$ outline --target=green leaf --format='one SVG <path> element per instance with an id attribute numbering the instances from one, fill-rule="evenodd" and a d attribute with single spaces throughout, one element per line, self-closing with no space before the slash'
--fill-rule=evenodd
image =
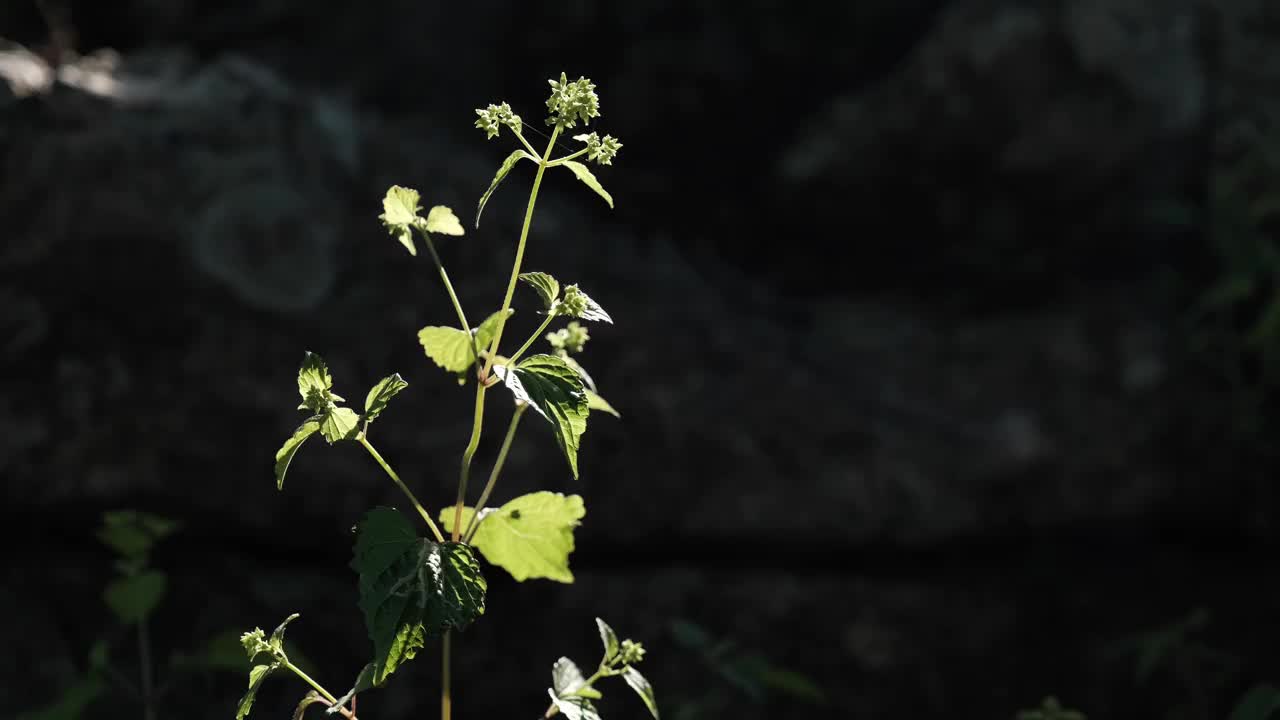
<path id="1" fill-rule="evenodd" d="M 305 355 L 298 374 L 298 388 L 303 401 L 298 410 L 308 409 L 315 413 L 322 413 L 327 411 L 334 401 L 342 401 L 342 397 L 332 394 L 332 378 L 325 362 L 321 357 L 308 351 Z"/>
<path id="2" fill-rule="evenodd" d="M 801 700 L 816 704 L 825 704 L 826 696 L 821 687 L 810 678 L 798 672 L 778 667 L 767 663 L 756 671 L 756 679 L 765 687 L 779 691 Z"/>
<path id="3" fill-rule="evenodd" d="M 585 389 L 588 407 L 591 410 L 603 411 L 620 419 L 620 413 L 613 408 L 606 400 L 595 392 L 589 389 Z"/>
<path id="4" fill-rule="evenodd" d="M 512 153 L 504 160 L 489 187 L 482 196 L 479 202 L 476 218 L 476 225 L 478 229 L 481 215 L 489 199 L 498 186 L 520 159 L 527 159 L 534 162 L 539 162 L 536 158 L 524 150 L 517 150 Z"/>
<path id="5" fill-rule="evenodd" d="M 475 349 L 471 341 L 474 335 L 475 345 L 483 350 L 493 339 L 499 319 L 503 316 L 501 312 L 495 312 L 469 334 L 465 331 L 450 327 L 428 326 L 418 332 L 419 341 L 427 355 L 438 366 L 450 372 L 460 373 L 470 367 L 476 360 Z M 508 309 L 506 316 L 513 314 L 514 310 Z"/>
<path id="6" fill-rule="evenodd" d="M 465 232 L 459 220 L 449 207 L 438 204 L 431 209 L 423 225 L 427 232 L 456 236 L 462 236 Z"/>
<path id="7" fill-rule="evenodd" d="M 134 624 L 150 615 L 158 605 L 165 593 L 167 582 L 166 576 L 161 572 L 152 570 L 130 576 L 119 578 L 109 584 L 104 592 L 103 599 L 120 621 L 126 624 Z"/>
<path id="8" fill-rule="evenodd" d="M 602 619 L 597 616 L 596 621 L 604 650 L 604 655 L 603 660 L 606 662 L 615 657 L 619 651 L 619 642 L 616 634 L 612 628 Z"/>
<path id="9" fill-rule="evenodd" d="M 1231 713 L 1228 720 L 1270 720 L 1280 709 L 1280 688 L 1270 684 L 1262 684 L 1253 687 L 1238 701 Z"/>
<path id="10" fill-rule="evenodd" d="M 552 688 L 556 695 L 561 697 L 576 693 L 586 685 L 585 677 L 576 664 L 567 657 L 561 657 L 553 664 L 552 673 Z"/>
<path id="11" fill-rule="evenodd" d="M 349 408 L 341 407 L 333 409 L 324 416 L 320 423 L 320 431 L 327 441 L 331 444 L 338 441 L 352 438 L 356 434 L 360 418 L 359 414 Z"/>
<path id="12" fill-rule="evenodd" d="M 385 408 L 390 399 L 407 387 L 408 383 L 402 379 L 400 375 L 396 373 L 381 380 L 369 391 L 365 403 L 365 416 L 366 422 L 371 423 L 375 420 Z"/>
<path id="13" fill-rule="evenodd" d="M 416 190 L 399 186 L 392 186 L 387 192 L 383 200 L 384 211 L 379 217 L 388 231 L 400 241 L 412 255 L 416 255 L 416 248 L 413 241 L 412 228 L 419 220 L 420 196 Z"/>
<path id="14" fill-rule="evenodd" d="M 288 625 L 299 617 L 300 613 L 293 613 L 280 623 L 272 633 L 267 642 L 272 651 L 277 653 L 284 654 L 284 634 Z"/>
<path id="15" fill-rule="evenodd" d="M 429 326 L 421 329 L 418 334 L 419 341 L 428 357 L 441 368 L 451 372 L 463 372 L 474 363 L 475 357 L 471 333 L 456 328 L 437 326 Z"/>
<path id="16" fill-rule="evenodd" d="M 279 667 L 278 663 L 256 665 L 250 670 L 248 690 L 240 700 L 235 720 L 242 720 L 249 715 L 259 689 L 266 678 Z"/>
<path id="17" fill-rule="evenodd" d="M 36 710 L 25 711 L 17 715 L 17 720 L 79 720 L 91 704 L 110 688 L 97 676 L 89 675 L 63 691 L 61 697 L 49 705 Z"/>
<path id="18" fill-rule="evenodd" d="M 538 272 L 527 272 L 519 275 L 519 279 L 533 287 L 538 293 L 542 299 L 546 309 L 551 309 L 554 303 L 558 299 L 560 291 L 560 284 L 554 277 L 546 273 Z"/>
<path id="19" fill-rule="evenodd" d="M 518 400 L 527 403 L 552 424 L 557 441 L 568 461 L 574 478 L 578 478 L 577 456 L 581 436 L 585 432 L 589 410 L 582 380 L 578 373 L 560 358 L 552 355 L 541 354 L 528 357 L 513 369 L 504 366 L 495 366 L 495 371 Z"/>
<path id="20" fill-rule="evenodd" d="M 459 543 L 436 543 L 416 536 L 411 525 L 399 512 L 388 508 L 375 508 L 360 522 L 352 567 L 359 575 L 359 605 L 364 614 L 369 636 L 375 647 L 373 684 L 379 686 L 403 663 L 413 658 L 424 645 L 427 637 L 439 635 L 450 629 L 462 629 L 483 613 L 487 584 L 469 547 Z"/>
<path id="21" fill-rule="evenodd" d="M 655 720 L 659 720 L 659 712 L 657 707 L 654 689 L 647 679 L 637 670 L 631 666 L 626 666 L 623 671 L 623 679 L 641 698 Z"/>
<path id="22" fill-rule="evenodd" d="M 275 454 L 275 476 L 278 490 L 282 490 L 286 473 L 295 455 L 305 441 L 320 428 L 322 416 L 318 415 L 307 419 L 296 429 L 294 433 Z"/>
<path id="23" fill-rule="evenodd" d="M 310 690 L 303 698 L 296 707 L 291 720 L 303 720 L 306 710 L 310 705 L 319 703 L 328 704 L 326 700 L 319 695 L 315 690 Z"/>
<path id="24" fill-rule="evenodd" d="M 160 516 L 133 510 L 109 511 L 103 514 L 102 526 L 96 536 L 125 559 L 144 565 L 150 550 L 156 541 L 174 532 L 178 526 L 176 522 Z"/>
<path id="25" fill-rule="evenodd" d="M 374 663 L 369 663 L 362 668 L 352 688 L 342 696 L 337 699 L 332 708 L 341 708 L 345 706 L 358 694 L 373 687 L 373 680 L 376 673 L 377 667 Z"/>
<path id="26" fill-rule="evenodd" d="M 519 497 L 494 510 L 486 511 L 475 533 L 472 543 L 490 563 L 506 570 L 518 581 L 534 578 L 543 578 L 570 584 L 574 579 L 569 567 L 569 556 L 574 549 L 573 531 L 586 514 L 581 496 L 541 491 Z M 448 531 L 453 531 L 454 508 L 449 507 L 441 510 L 440 519 Z M 475 509 L 469 507 L 463 511 L 462 527 L 467 528 Z"/>
<path id="27" fill-rule="evenodd" d="M 583 697 L 575 696 L 562 698 L 557 696 L 552 689 L 547 688 L 552 701 L 560 712 L 565 716 L 566 720 L 602 720 L 591 701 Z"/>
<path id="28" fill-rule="evenodd" d="M 587 166 L 581 163 L 573 161 L 564 161 L 562 164 L 570 169 L 580 181 L 584 183 L 604 199 L 608 204 L 611 209 L 615 206 L 612 197 L 602 186 Z"/>

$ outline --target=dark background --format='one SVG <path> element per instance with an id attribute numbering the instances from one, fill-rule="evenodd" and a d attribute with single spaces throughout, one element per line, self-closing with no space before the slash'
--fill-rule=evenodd
<path id="1" fill-rule="evenodd" d="M 584 494 L 588 510 L 572 560 L 577 583 L 516 582 L 492 568 L 489 612 L 460 638 L 455 668 L 458 717 L 534 717 L 544 709 L 548 667 L 562 653 L 593 663 L 596 614 L 645 644 L 664 717 L 1010 717 L 1053 693 L 1091 717 L 1222 718 L 1251 685 L 1280 681 L 1276 660 L 1276 353 L 1280 346 L 1280 135 L 1280 6 L 1261 0 L 871 0 L 841 3 L 721 2 L 503 3 L 91 0 L 7 1 L 1 6 L 0 166 L 0 471 L 9 557 L 1 590 L 4 714 L 50 703 L 85 674 L 88 647 L 106 637 L 121 674 L 137 674 L 131 631 L 116 627 L 100 598 L 113 558 L 93 537 L 102 511 L 138 507 L 182 522 L 153 558 L 171 579 L 152 631 L 157 672 L 216 637 L 303 613 L 290 632 L 325 684 L 341 690 L 369 656 L 350 569 L 350 527 L 368 507 L 401 499 L 358 446 L 307 444 L 281 493 L 272 486 L 271 456 L 297 423 L 294 374 L 305 349 L 323 354 L 348 399 L 395 370 L 411 383 L 374 431 L 381 450 L 432 508 L 450 501 L 472 396 L 424 359 L 415 330 L 454 318 L 427 258 L 410 258 L 376 221 L 387 185 L 408 184 L 467 219 L 512 140 L 485 141 L 471 109 L 506 100 L 538 130 L 549 77 L 587 75 L 599 85 L 605 131 L 626 145 L 599 177 L 618 202 L 613 212 L 566 172 L 544 183 L 526 265 L 583 285 L 617 321 L 595 329 L 584 361 L 623 419 L 593 415 L 575 485 L 544 424 L 526 421 L 495 499 L 539 488 Z M 500 187 L 479 230 L 440 245 L 472 318 L 500 302 L 531 174 L 524 167 Z M 174 672 L 159 717 L 231 718 L 244 675 Z M 373 719 L 434 714 L 439 664 L 433 648 L 360 704 Z M 823 706 L 797 680 L 751 695 L 732 665 L 753 653 L 822 687 Z M 717 666 L 680 643 L 676 619 L 736 643 Z M 492 392 L 477 474 L 486 474 L 507 418 L 508 399 Z M 253 716 L 287 717 L 303 686 L 273 678 Z M 125 691 L 91 704 L 83 718 L 141 716 Z M 619 682 L 602 708 L 613 719 L 645 715 Z M 519 291 L 513 339 L 534 327 L 533 293 Z"/>

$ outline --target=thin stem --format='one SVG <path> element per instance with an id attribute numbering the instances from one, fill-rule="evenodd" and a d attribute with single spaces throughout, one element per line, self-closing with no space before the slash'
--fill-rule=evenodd
<path id="1" fill-rule="evenodd" d="M 528 153 L 536 158 L 538 154 L 536 150 L 525 138 L 522 133 L 513 131 L 514 133 L 526 149 Z"/>
<path id="2" fill-rule="evenodd" d="M 435 248 L 429 232 L 421 232 L 423 237 L 455 310 L 463 330 L 469 333 L 471 327 L 467 319 L 442 262 Z M 478 354 L 478 350 L 475 346 L 474 337 L 472 341 L 474 351 Z"/>
<path id="3" fill-rule="evenodd" d="M 521 356 L 538 340 L 549 325 L 556 316 L 548 312 L 547 317 L 528 339 L 508 360 L 505 364 L 508 367 L 514 366 Z"/>
<path id="4" fill-rule="evenodd" d="M 473 424 L 471 437 L 464 451 L 461 464 L 459 483 L 451 538 L 453 542 L 459 542 L 461 534 L 461 520 L 463 507 L 473 459 L 479 443 L 483 424 L 484 403 L 486 386 L 483 382 L 477 382 L 475 409 L 473 415 Z"/>
<path id="5" fill-rule="evenodd" d="M 516 407 L 500 450 L 487 482 L 475 507 L 475 511 L 464 534 L 464 541 L 469 543 L 478 529 L 482 511 L 483 511 L 502 470 L 518 426 L 521 419 L 528 406 L 527 404 L 521 404 Z"/>
<path id="6" fill-rule="evenodd" d="M 153 683 L 151 663 L 149 633 L 147 620 L 144 616 L 138 623 L 138 636 L 140 671 L 140 691 L 145 720 L 156 720 L 153 693 Z"/>
<path id="7" fill-rule="evenodd" d="M 451 720 L 452 701 L 451 696 L 451 631 L 447 630 L 443 636 L 442 651 L 442 685 L 441 708 L 441 720 Z"/>
<path id="8" fill-rule="evenodd" d="M 378 463 L 393 481 L 404 493 L 427 524 L 438 542 L 443 542 L 444 538 L 428 511 L 423 506 L 412 492 L 397 474 L 369 442 L 363 433 L 356 438 Z"/>
<path id="9" fill-rule="evenodd" d="M 282 666 L 293 673 L 310 686 L 318 693 L 322 696 L 330 707 L 337 704 L 337 698 L 295 665 L 284 659 Z M 350 720 L 357 720 L 355 714 L 351 711 L 345 708 L 340 708 L 338 712 Z"/>
<path id="10" fill-rule="evenodd" d="M 587 153 L 589 149 L 588 148 L 584 148 L 571 154 L 554 160 L 549 163 L 548 167 L 556 167 L 583 155 Z"/>
<path id="11" fill-rule="evenodd" d="M 546 150 L 539 160 L 539 165 L 530 194 L 512 271 L 498 322 L 486 362 L 480 374 L 481 378 L 487 378 L 493 363 L 493 359 L 499 348 L 507 311 L 510 307 L 519 276 L 537 197 L 545 171 L 548 166 L 548 159 L 555 145 L 555 141 L 561 129 L 557 125 L 551 136 Z"/>

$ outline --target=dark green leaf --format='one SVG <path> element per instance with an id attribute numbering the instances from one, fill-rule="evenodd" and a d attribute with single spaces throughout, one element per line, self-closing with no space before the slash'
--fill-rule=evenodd
<path id="1" fill-rule="evenodd" d="M 359 575 L 360 605 L 375 652 L 373 684 L 380 686 L 403 663 L 413 658 L 429 636 L 437 636 L 450 629 L 462 629 L 484 612 L 484 603 L 487 586 L 471 548 L 458 542 L 438 544 L 416 536 L 411 525 L 399 512 L 388 508 L 378 508 L 369 512 L 360 524 L 352 566 Z"/>
<path id="2" fill-rule="evenodd" d="M 756 672 L 756 678 L 764 687 L 779 691 L 795 698 L 816 704 L 824 704 L 826 700 L 826 695 L 820 686 L 810 678 L 798 672 L 782 668 L 767 663 Z"/>
<path id="3" fill-rule="evenodd" d="M 290 623 L 300 617 L 300 613 L 292 613 L 275 628 L 267 642 L 271 649 L 275 652 L 284 654 L 284 634 L 287 627 Z"/>
<path id="4" fill-rule="evenodd" d="M 513 370 L 503 366 L 496 366 L 495 371 L 517 400 L 527 403 L 552 424 L 557 441 L 568 461 L 574 478 L 578 478 L 577 456 L 581 436 L 585 431 L 589 411 L 582 379 L 562 358 L 539 353 L 519 363 Z"/>
<path id="5" fill-rule="evenodd" d="M 520 274 L 519 279 L 532 286 L 543 300 L 545 309 L 550 309 L 559 296 L 560 290 L 560 284 L 554 277 L 546 273 L 538 272 L 529 272 Z"/>
<path id="6" fill-rule="evenodd" d="M 1262 684 L 1253 687 L 1238 701 L 1231 713 L 1228 720 L 1270 720 L 1280 709 L 1280 688 L 1270 684 Z"/>
<path id="7" fill-rule="evenodd" d="M 279 667 L 277 663 L 255 665 L 250 671 L 248 689 L 240 700 L 235 720 L 242 720 L 249 715 L 259 689 L 266 678 Z"/>
<path id="8" fill-rule="evenodd" d="M 320 432 L 330 444 L 338 441 L 353 438 L 357 432 L 360 416 L 349 408 L 339 407 L 333 409 L 325 415 L 320 424 Z"/>
<path id="9" fill-rule="evenodd" d="M 570 169 L 580 181 L 584 183 L 604 199 L 611 208 L 615 207 L 611 196 L 602 186 L 587 166 L 581 163 L 573 161 L 565 161 L 562 164 Z"/>
<path id="10" fill-rule="evenodd" d="M 407 382 L 402 379 L 400 375 L 396 373 L 381 380 L 369 391 L 365 404 L 365 418 L 368 423 L 372 423 L 386 407 L 390 399 L 407 387 Z"/>
<path id="11" fill-rule="evenodd" d="M 134 624 L 151 614 L 158 605 L 165 593 L 167 582 L 165 575 L 158 571 L 147 571 L 131 576 L 119 578 L 109 584 L 104 592 L 104 601 L 122 623 Z"/>
<path id="12" fill-rule="evenodd" d="M 18 713 L 17 720 L 79 720 L 91 704 L 110 688 L 99 678 L 91 675 L 83 678 L 63 691 L 61 697 L 51 704 L 39 709 Z"/>
<path id="13" fill-rule="evenodd" d="M 626 682 L 640 697 L 652 715 L 655 720 L 659 720 L 659 713 L 656 702 L 655 694 L 652 686 L 642 674 L 632 666 L 626 666 L 623 671 L 623 677 Z"/>
<path id="14" fill-rule="evenodd" d="M 566 496 L 545 490 L 518 497 L 498 508 L 486 512 L 471 542 L 489 562 L 506 570 L 518 581 L 534 578 L 544 578 L 566 583 L 574 582 L 569 567 L 569 556 L 574 548 L 573 532 L 585 514 L 582 498 L 578 495 Z M 439 515 L 447 531 L 453 530 L 454 507 L 445 507 Z M 469 525 L 475 509 L 466 507 L 462 517 L 463 529 Z"/>
<path id="15" fill-rule="evenodd" d="M 307 419 L 296 429 L 294 433 L 277 452 L 275 458 L 275 476 L 278 490 L 282 490 L 285 477 L 292 460 L 303 443 L 320 428 L 323 415 L 318 415 Z"/>
<path id="16" fill-rule="evenodd" d="M 607 662 L 618 654 L 619 650 L 619 642 L 615 632 L 603 619 L 597 617 L 596 621 L 604 649 L 604 661 Z"/>
<path id="17" fill-rule="evenodd" d="M 498 186 L 520 159 L 527 159 L 538 163 L 538 159 L 523 150 L 517 150 L 509 155 L 503 162 L 490 185 L 480 199 L 476 217 L 476 227 L 478 228 L 481 215 L 489 199 Z"/>
<path id="18" fill-rule="evenodd" d="M 97 535 L 99 539 L 125 559 L 137 561 L 137 569 L 144 565 L 150 550 L 156 541 L 170 534 L 177 529 L 178 523 L 160 516 L 133 510 L 122 510 L 103 513 L 103 523 Z"/>

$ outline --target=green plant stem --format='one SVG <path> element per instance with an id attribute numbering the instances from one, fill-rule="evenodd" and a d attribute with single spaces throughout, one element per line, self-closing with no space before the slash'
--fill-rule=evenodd
<path id="1" fill-rule="evenodd" d="M 455 505 L 455 510 L 452 535 L 452 542 L 459 542 L 461 534 L 461 517 L 473 459 L 479 443 L 483 424 L 484 403 L 486 386 L 481 382 L 477 382 L 475 407 L 473 415 L 473 422 L 472 431 L 468 444 L 464 450 L 460 471 L 457 499 Z"/>
<path id="2" fill-rule="evenodd" d="M 493 359 L 499 348 L 507 311 L 510 307 L 519 276 L 535 206 L 542 179 L 549 164 L 548 159 L 555 146 L 555 142 L 561 129 L 557 125 L 551 136 L 546 150 L 539 160 L 539 165 L 530 194 L 515 258 L 501 312 L 490 348 L 490 352 L 481 374 L 481 378 L 487 378 L 492 367 Z"/>
<path id="3" fill-rule="evenodd" d="M 538 154 L 536 150 L 525 138 L 522 133 L 514 132 L 516 136 L 524 146 L 529 154 L 537 158 Z"/>
<path id="4" fill-rule="evenodd" d="M 143 616 L 138 623 L 138 637 L 140 672 L 140 692 L 145 720 L 155 720 L 155 712 L 153 692 L 153 683 L 150 652 L 149 632 L 147 618 Z"/>
<path id="5" fill-rule="evenodd" d="M 450 630 L 446 630 L 442 642 L 442 685 L 441 708 L 441 720 L 451 720 L 451 710 L 452 706 L 451 691 L 451 642 L 452 638 Z"/>
<path id="6" fill-rule="evenodd" d="M 357 439 L 378 463 L 393 481 L 404 493 L 427 524 L 438 542 L 444 542 L 444 537 L 429 513 L 398 475 L 368 441 L 362 432 Z"/>
<path id="7" fill-rule="evenodd" d="M 436 249 L 429 233 L 421 232 L 433 260 L 436 266 L 464 331 L 470 333 L 471 326 L 468 322 L 462 307 Z M 474 335 L 472 341 L 473 350 L 478 357 L 479 351 L 475 344 Z"/>
<path id="8" fill-rule="evenodd" d="M 549 312 L 546 318 L 523 345 L 511 356 L 505 364 L 508 368 L 514 366 L 519 359 L 541 336 L 556 316 Z"/>
<path id="9" fill-rule="evenodd" d="M 571 154 L 557 159 L 549 163 L 547 167 L 555 167 L 564 164 L 564 163 L 575 159 L 587 153 L 588 153 L 588 148 L 584 148 Z"/>
<path id="10" fill-rule="evenodd" d="M 475 507 L 475 510 L 463 536 L 465 542 L 470 543 L 479 526 L 482 511 L 485 507 L 503 467 L 514 438 L 519 423 L 528 406 L 527 404 L 520 404 L 515 409 L 502 445 L 488 480 Z"/>
<path id="11" fill-rule="evenodd" d="M 317 692 L 326 700 L 330 707 L 337 704 L 337 698 L 296 666 L 287 660 L 282 660 L 282 667 L 293 673 Z M 356 715 L 346 708 L 342 708 L 338 711 L 349 720 L 357 720 Z"/>

